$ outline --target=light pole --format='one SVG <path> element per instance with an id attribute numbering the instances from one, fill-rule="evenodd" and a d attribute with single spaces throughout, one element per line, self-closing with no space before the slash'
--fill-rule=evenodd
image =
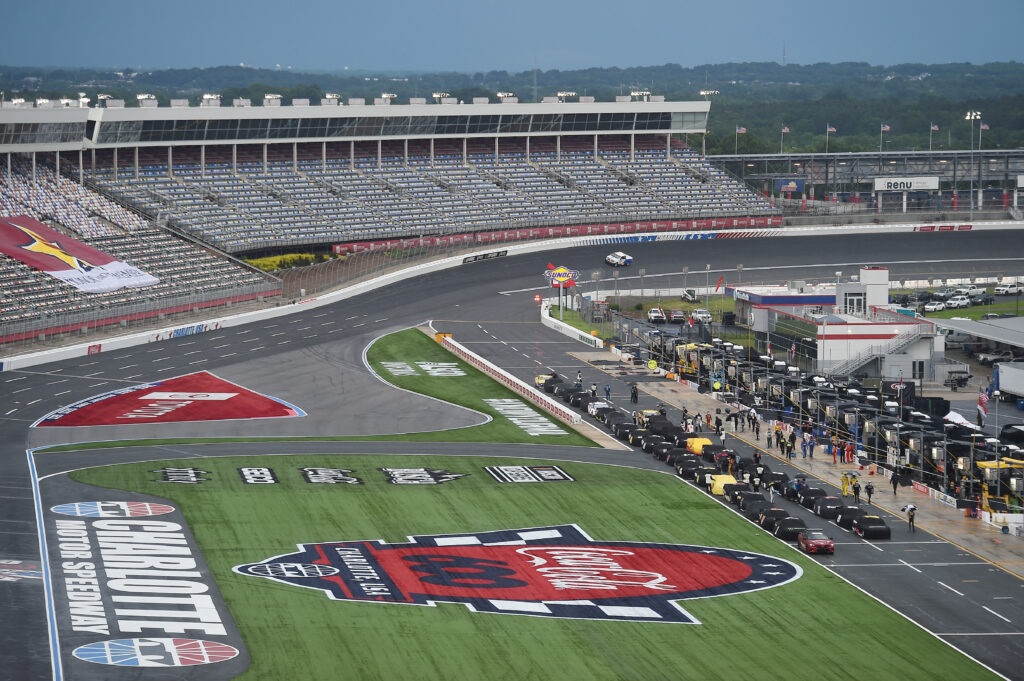
<path id="1" fill-rule="evenodd" d="M 975 120 L 980 120 L 982 114 L 978 111 L 968 111 L 965 116 L 965 120 L 970 121 L 970 190 L 969 219 L 973 222 L 973 213 L 975 200 L 974 191 L 974 154 L 973 129 Z"/>
<path id="2" fill-rule="evenodd" d="M 996 445 L 996 483 L 997 497 L 1001 497 L 1001 481 L 1000 458 L 999 447 L 1001 446 L 998 442 Z M 994 390 L 992 394 L 994 403 L 995 421 L 995 432 L 997 439 L 999 435 L 998 414 L 1000 396 L 1000 390 Z"/>
<path id="3" fill-rule="evenodd" d="M 838 313 L 841 309 L 839 288 L 840 284 L 840 279 L 842 275 L 842 271 L 836 271 L 835 273 L 837 281 L 836 287 L 835 300 L 835 308 Z"/>

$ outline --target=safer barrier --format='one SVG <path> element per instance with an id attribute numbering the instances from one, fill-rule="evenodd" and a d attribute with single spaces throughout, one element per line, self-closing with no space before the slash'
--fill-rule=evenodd
<path id="1" fill-rule="evenodd" d="M 543 326 L 550 328 L 564 335 L 579 341 L 597 349 L 603 349 L 605 344 L 602 339 L 586 333 L 570 325 L 555 319 L 550 316 L 550 307 L 547 303 L 541 306 L 541 322 Z"/>
<path id="2" fill-rule="evenodd" d="M 562 421 L 571 425 L 579 424 L 582 420 L 580 415 L 566 408 L 560 403 L 537 390 L 528 384 L 472 352 L 447 335 L 441 338 L 441 345 L 451 352 L 538 407 Z"/>

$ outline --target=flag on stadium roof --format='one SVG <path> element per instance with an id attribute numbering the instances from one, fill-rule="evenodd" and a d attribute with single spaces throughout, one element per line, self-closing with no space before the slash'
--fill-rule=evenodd
<path id="1" fill-rule="evenodd" d="M 782 135 L 783 134 L 787 134 L 790 133 L 790 128 L 787 126 L 783 126 L 781 130 Z"/>
<path id="2" fill-rule="evenodd" d="M 937 124 L 931 123 L 930 128 L 931 132 L 935 132 L 939 131 L 939 127 Z"/>
<path id="3" fill-rule="evenodd" d="M 832 124 L 827 124 L 826 131 L 828 133 L 836 133 L 837 129 L 833 126 L 830 125 Z"/>
<path id="4" fill-rule="evenodd" d="M 736 133 L 739 134 L 745 134 L 747 133 L 747 129 L 745 127 L 741 126 L 736 126 Z"/>
<path id="5" fill-rule="evenodd" d="M 881 126 L 881 132 L 888 132 L 890 131 L 890 127 L 887 123 L 882 123 Z"/>
<path id="6" fill-rule="evenodd" d="M 980 125 L 980 130 L 988 130 L 990 129 L 988 124 L 983 122 Z"/>

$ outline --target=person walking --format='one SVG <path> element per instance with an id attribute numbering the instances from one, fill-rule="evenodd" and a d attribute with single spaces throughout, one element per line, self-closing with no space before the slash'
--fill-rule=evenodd
<path id="1" fill-rule="evenodd" d="M 712 428 L 712 417 L 710 412 L 708 412 L 705 416 L 706 425 L 709 432 Z"/>
<path id="2" fill-rule="evenodd" d="M 630 397 L 631 403 L 636 404 L 638 403 L 638 389 L 635 383 L 631 385 L 630 392 Z"/>
<path id="3" fill-rule="evenodd" d="M 894 497 L 897 493 L 897 489 L 899 484 L 899 479 L 898 474 L 895 469 L 892 474 L 891 481 Z"/>
<path id="4" fill-rule="evenodd" d="M 916 532 L 915 522 L 916 510 L 916 506 L 912 505 L 906 507 L 909 529 L 912 532 Z"/>
<path id="5" fill-rule="evenodd" d="M 576 378 L 576 383 L 582 386 L 583 377 L 582 375 L 582 371 L 578 370 Z"/>
<path id="6" fill-rule="evenodd" d="M 716 416 L 714 422 L 715 428 L 715 432 L 718 437 L 722 437 L 723 426 L 723 422 L 720 416 Z"/>
<path id="7" fill-rule="evenodd" d="M 597 391 L 598 387 L 596 383 L 591 383 L 590 386 L 590 392 L 591 396 L 596 398 L 597 394 Z"/>
<path id="8" fill-rule="evenodd" d="M 807 442 L 808 442 L 808 454 L 809 458 L 813 458 L 813 454 L 816 443 L 815 437 L 811 434 L 809 434 Z"/>
<path id="9" fill-rule="evenodd" d="M 605 397 L 606 395 L 606 400 L 610 400 L 610 385 L 606 384 L 604 387 Z"/>
<path id="10" fill-rule="evenodd" d="M 854 463 L 855 455 L 855 446 L 852 440 L 846 445 L 846 463 L 850 464 Z"/>
<path id="11" fill-rule="evenodd" d="M 754 426 L 755 440 L 759 442 L 760 438 L 760 421 L 755 418 L 754 421 Z"/>
<path id="12" fill-rule="evenodd" d="M 870 480 L 865 486 L 864 489 L 867 498 L 867 502 L 870 506 L 871 502 L 871 498 L 874 492 L 874 488 L 873 484 Z"/>
<path id="13" fill-rule="evenodd" d="M 841 479 L 841 493 L 844 498 L 848 495 L 849 489 L 849 476 L 847 472 L 843 472 Z"/>
<path id="14" fill-rule="evenodd" d="M 854 476 L 853 481 L 852 488 L 854 503 L 859 505 L 861 502 L 860 498 L 861 486 L 859 482 Z"/>

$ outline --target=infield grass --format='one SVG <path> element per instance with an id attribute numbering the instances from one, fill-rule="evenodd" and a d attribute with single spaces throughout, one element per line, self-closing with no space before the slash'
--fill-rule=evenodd
<path id="1" fill-rule="evenodd" d="M 984 668 L 690 486 L 668 474 L 593 464 L 557 462 L 576 482 L 499 484 L 481 469 L 486 465 L 539 463 L 534 460 L 461 457 L 354 455 L 296 455 L 193 459 L 165 462 L 169 466 L 199 466 L 209 480 L 192 486 L 154 482 L 153 462 L 117 465 L 74 472 L 71 477 L 81 482 L 164 497 L 183 510 L 252 656 L 251 667 L 240 679 L 276 681 L 298 678 L 417 680 L 485 679 L 582 681 L 723 680 L 782 678 L 791 681 L 897 679 L 901 681 L 997 678 Z M 798 564 L 805 572 L 797 581 L 767 590 L 683 602 L 683 606 L 703 624 L 640 623 L 557 619 L 471 612 L 457 603 L 433 607 L 329 600 L 323 593 L 233 573 L 232 567 L 295 551 L 296 543 L 375 539 L 399 543 L 414 534 L 448 534 L 544 526 L 575 523 L 594 539 L 706 545 L 764 553 Z M 401 466 L 437 468 L 470 475 L 437 486 L 391 485 L 376 468 Z M 345 467 L 364 484 L 307 484 L 297 470 L 302 466 Z M 272 466 L 281 482 L 271 485 L 243 485 L 236 468 L 244 466 Z"/>

